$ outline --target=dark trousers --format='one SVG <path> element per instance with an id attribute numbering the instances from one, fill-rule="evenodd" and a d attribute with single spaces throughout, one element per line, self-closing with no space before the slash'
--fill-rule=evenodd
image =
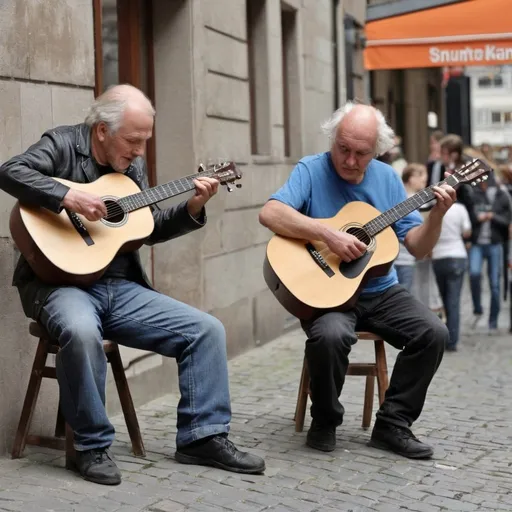
<path id="1" fill-rule="evenodd" d="M 441 320 L 424 305 L 415 299 L 401 285 L 395 285 L 380 295 L 369 297 L 360 297 L 355 307 L 347 312 L 328 312 L 311 321 L 301 323 L 308 337 L 305 352 L 311 379 L 312 418 L 322 424 L 340 425 L 343 421 L 344 409 L 339 400 L 348 366 L 350 349 L 357 341 L 355 330 L 366 330 L 376 333 L 393 346 L 401 351 L 397 357 L 384 402 L 377 413 L 377 419 L 408 428 L 421 414 L 428 387 L 442 359 L 445 345 L 449 342 L 448 330 Z"/>

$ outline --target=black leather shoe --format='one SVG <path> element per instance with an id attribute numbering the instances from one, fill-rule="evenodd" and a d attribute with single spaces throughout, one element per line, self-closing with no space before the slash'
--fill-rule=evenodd
<path id="1" fill-rule="evenodd" d="M 210 466 L 238 473 L 251 474 L 256 474 L 263 473 L 266 467 L 264 461 L 261 457 L 245 452 L 238 450 L 234 444 L 228 439 L 226 435 L 216 435 L 200 445 L 195 443 L 178 448 L 175 454 L 176 461 L 185 464 L 192 464 Z"/>
<path id="2" fill-rule="evenodd" d="M 121 483 L 121 473 L 114 461 L 108 449 L 92 449 L 94 450 L 80 451 L 76 451 L 76 468 L 84 479 L 95 483 L 106 485 L 117 485 Z"/>
<path id="3" fill-rule="evenodd" d="M 372 431 L 371 439 L 368 445 L 377 448 L 394 452 L 405 457 L 413 459 L 427 459 L 433 456 L 433 448 L 419 441 L 409 429 L 405 427 L 401 427 L 377 420 Z"/>
<path id="4" fill-rule="evenodd" d="M 321 425 L 313 419 L 310 428 L 307 433 L 306 444 L 315 449 L 327 452 L 333 451 L 336 446 L 336 427 L 333 425 Z"/>

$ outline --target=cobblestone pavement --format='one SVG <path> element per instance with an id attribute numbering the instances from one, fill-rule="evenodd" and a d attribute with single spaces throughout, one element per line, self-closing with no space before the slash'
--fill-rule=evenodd
<path id="1" fill-rule="evenodd" d="M 361 429 L 364 378 L 349 376 L 342 396 L 346 409 L 345 423 L 337 432 L 338 449 L 327 454 L 309 449 L 304 445 L 305 433 L 295 433 L 292 421 L 302 360 L 304 336 L 299 330 L 229 362 L 234 414 L 231 437 L 237 444 L 265 457 L 268 468 L 264 476 L 243 476 L 205 467 L 183 466 L 173 460 L 177 395 L 170 395 L 150 403 L 138 411 L 148 456 L 145 460 L 130 456 L 128 438 L 122 417 L 114 418 L 119 434 L 113 449 L 125 478 L 121 486 L 111 488 L 88 483 L 64 469 L 60 452 L 27 447 L 26 457 L 18 460 L 0 459 L 0 510 L 33 511 L 146 511 L 159 512 L 223 510 L 245 512 L 268 510 L 283 512 L 344 511 L 369 511 L 390 512 L 405 510 L 418 512 L 453 511 L 512 511 L 511 407 L 512 371 L 512 335 L 508 334 L 508 302 L 501 318 L 502 335 L 489 337 L 484 329 L 470 331 L 470 309 L 468 296 L 465 290 L 462 346 L 458 353 L 447 353 L 430 389 L 425 409 L 414 430 L 417 435 L 435 446 L 435 459 L 428 461 L 412 461 L 365 446 L 371 433 Z M 355 347 L 352 360 L 365 360 L 371 356 L 372 343 L 362 341 Z M 387 351 L 390 369 L 397 352 L 389 347 Z"/>

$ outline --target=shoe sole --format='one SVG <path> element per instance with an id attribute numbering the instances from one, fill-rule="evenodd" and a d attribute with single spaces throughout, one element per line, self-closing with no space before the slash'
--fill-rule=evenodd
<path id="1" fill-rule="evenodd" d="M 93 483 L 111 486 L 118 485 L 120 485 L 122 481 L 121 479 L 117 480 L 102 480 L 93 478 L 83 475 L 81 475 L 84 480 L 89 481 Z"/>
<path id="2" fill-rule="evenodd" d="M 428 450 L 424 452 L 420 452 L 412 454 L 408 452 L 399 451 L 391 448 L 388 444 L 379 441 L 371 440 L 367 443 L 369 447 L 373 447 L 378 449 L 392 452 L 410 459 L 430 459 L 433 455 L 433 450 Z"/>
<path id="3" fill-rule="evenodd" d="M 191 456 L 176 452 L 175 455 L 175 460 L 182 464 L 186 464 L 206 466 L 214 467 L 228 471 L 237 473 L 246 474 L 259 474 L 264 472 L 266 468 L 265 464 L 258 468 L 252 469 L 237 468 L 230 466 L 228 466 L 212 459 L 203 459 L 199 457 Z"/>
<path id="4" fill-rule="evenodd" d="M 331 452 L 335 450 L 336 446 L 337 445 L 332 445 L 322 444 L 316 443 L 309 440 L 306 440 L 306 445 L 314 449 L 325 452 Z"/>

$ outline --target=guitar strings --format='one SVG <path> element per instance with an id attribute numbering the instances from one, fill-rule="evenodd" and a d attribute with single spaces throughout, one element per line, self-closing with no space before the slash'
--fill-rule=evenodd
<path id="1" fill-rule="evenodd" d="M 112 203 L 106 205 L 107 213 L 107 215 L 103 218 L 107 220 L 112 217 L 116 217 L 120 215 L 124 215 L 126 213 L 122 208 L 116 201 L 113 205 Z"/>
<path id="2" fill-rule="evenodd" d="M 120 215 L 125 215 L 126 213 L 122 207 L 116 201 L 111 201 L 110 204 L 106 204 L 107 211 L 107 215 L 103 218 L 107 220 L 112 217 L 116 217 Z M 193 179 L 199 176 L 212 177 L 216 175 L 216 171 L 207 168 L 202 171 L 180 178 L 180 182 L 182 180 Z"/>
<path id="3" fill-rule="evenodd" d="M 109 218 L 118 216 L 123 215 L 127 213 L 123 209 L 117 202 L 111 200 L 110 204 L 106 204 L 107 214 L 104 219 L 108 220 Z M 215 176 L 215 172 L 210 171 L 206 170 L 201 172 L 189 175 L 181 178 L 180 181 L 183 180 L 192 179 L 196 177 L 201 176 L 211 177 Z"/>

